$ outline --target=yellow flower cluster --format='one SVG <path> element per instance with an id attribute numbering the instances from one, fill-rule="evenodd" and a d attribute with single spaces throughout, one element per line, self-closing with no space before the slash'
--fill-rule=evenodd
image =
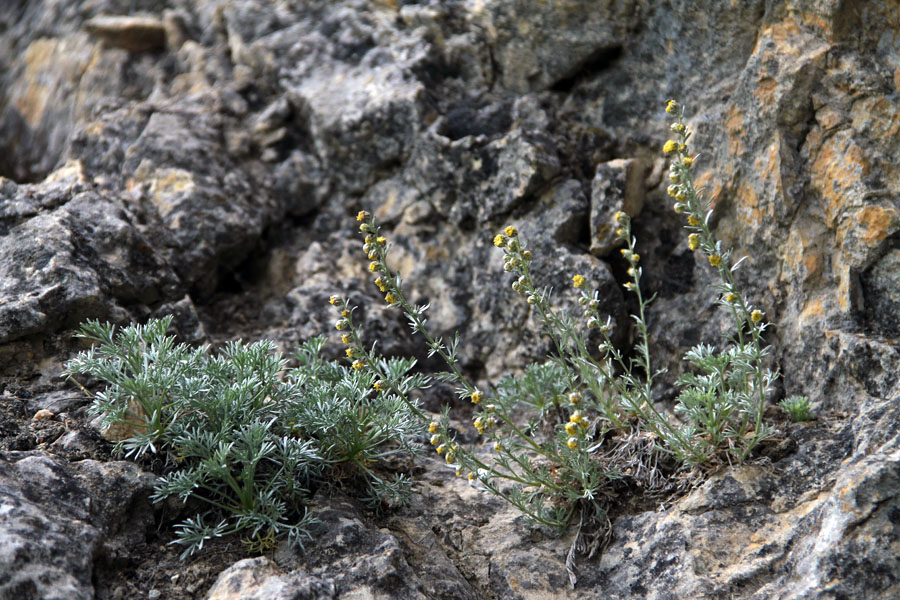
<path id="1" fill-rule="evenodd" d="M 492 415 L 486 418 L 482 416 L 479 416 L 474 419 L 473 424 L 479 434 L 483 434 L 485 430 L 494 427 L 496 424 L 496 420 Z"/>
<path id="2" fill-rule="evenodd" d="M 690 250 L 694 251 L 698 249 L 700 245 L 700 236 L 696 233 L 691 233 L 688 237 L 688 243 Z"/>
<path id="3" fill-rule="evenodd" d="M 576 288 L 581 288 L 583 287 L 585 283 L 585 279 L 582 275 L 578 274 L 577 274 L 573 276 L 573 286 Z"/>

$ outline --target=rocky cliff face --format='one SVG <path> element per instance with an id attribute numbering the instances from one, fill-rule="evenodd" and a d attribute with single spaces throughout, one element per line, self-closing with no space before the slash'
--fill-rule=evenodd
<path id="1" fill-rule="evenodd" d="M 564 562 L 571 539 L 543 539 L 511 511 L 428 465 L 417 501 L 405 512 L 376 520 L 347 500 L 320 499 L 321 537 L 310 553 L 239 562 L 222 573 L 208 598 L 895 598 L 900 596 L 900 352 L 900 8 L 892 2 L 821 0 L 658 2 L 615 0 L 318 0 L 266 2 L 258 0 L 13 0 L 0 5 L 0 360 L 5 390 L 0 461 L 0 597 L 109 598 L 154 590 L 158 597 L 202 597 L 219 572 L 199 564 L 193 584 L 151 543 L 154 517 L 146 505 L 147 478 L 125 463 L 93 462 L 105 448 L 86 421 L 85 401 L 56 377 L 72 349 L 71 328 L 89 316 L 121 322 L 174 313 L 180 336 L 193 342 L 269 337 L 287 348 L 332 326 L 326 299 L 337 290 L 362 303 L 366 328 L 386 352 L 424 355 L 399 315 L 383 307 L 365 274 L 351 215 L 370 209 L 390 230 L 394 259 L 416 300 L 432 302 L 431 323 L 464 337 L 464 366 L 479 377 L 495 377 L 548 350 L 526 306 L 510 291 L 490 239 L 504 225 L 514 223 L 532 243 L 541 277 L 563 304 L 572 304 L 568 281 L 575 270 L 587 275 L 627 341 L 628 308 L 606 221 L 620 207 L 632 213 L 649 289 L 660 294 L 649 314 L 656 360 L 677 375 L 681 354 L 696 342 L 717 340 L 726 325 L 711 293 L 709 268 L 695 260 L 665 195 L 663 99 L 675 96 L 689 107 L 700 180 L 713 199 L 715 233 L 748 259 L 739 278 L 775 325 L 768 331 L 784 394 L 806 393 L 820 419 L 812 425 L 782 424 L 770 466 L 725 470 L 683 499 L 654 510 L 625 510 L 612 522 L 613 540 L 600 558 L 582 561 L 577 589 L 568 590 Z M 153 579 L 129 552 L 142 543 L 170 570 Z M 118 494 L 114 512 L 96 509 L 112 495 Z M 49 421 L 30 419 L 42 407 L 55 414 Z M 669 401 L 673 392 L 663 383 L 658 400 Z"/>

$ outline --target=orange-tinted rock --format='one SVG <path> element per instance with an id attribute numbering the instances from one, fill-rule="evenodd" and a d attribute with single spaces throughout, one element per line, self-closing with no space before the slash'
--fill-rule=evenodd
<path id="1" fill-rule="evenodd" d="M 166 28 L 164 23 L 159 19 L 152 17 L 120 16 L 101 16 L 91 19 L 85 23 L 86 30 L 109 45 L 134 52 L 152 51 L 164 48 L 166 43 Z"/>

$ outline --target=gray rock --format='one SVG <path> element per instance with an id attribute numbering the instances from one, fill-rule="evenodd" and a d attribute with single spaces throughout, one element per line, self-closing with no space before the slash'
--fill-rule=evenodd
<path id="1" fill-rule="evenodd" d="M 137 304 L 149 305 L 180 293 L 180 282 L 170 267 L 134 224 L 135 218 L 122 203 L 93 191 L 81 191 L 76 184 L 70 193 L 60 197 L 52 186 L 46 193 L 41 186 L 20 186 L 9 205 L 20 207 L 5 220 L 0 250 L 5 258 L 0 274 L 0 340 L 7 342 L 20 337 L 63 327 L 72 327 L 87 318 L 108 317 L 113 308 Z"/>
<path id="2" fill-rule="evenodd" d="M 153 522 L 147 496 L 155 478 L 130 463 L 101 463 L 89 460 L 70 465 L 63 461 L 32 453 L 4 453 L 0 457 L 0 499 L 4 508 L 0 521 L 0 574 L 0 597 L 11 598 L 36 597 L 50 599 L 90 599 L 94 597 L 92 580 L 93 562 L 99 554 L 120 552 L 144 537 L 146 527 Z"/>
<path id="3" fill-rule="evenodd" d="M 484 28 L 500 71 L 500 81 L 504 87 L 516 92 L 541 90 L 575 75 L 604 51 L 625 45 L 629 30 L 638 25 L 647 7 L 640 1 L 618 2 L 579 1 L 562 3 L 533 0 L 488 0 L 472 5 L 470 18 Z"/>
<path id="4" fill-rule="evenodd" d="M 276 563 L 267 558 L 261 557 L 239 561 L 221 573 L 207 595 L 207 600 L 328 600 L 335 598 L 334 585 L 310 576 L 305 576 L 302 572 L 294 571 L 288 574 L 282 574 Z"/>
<path id="5" fill-rule="evenodd" d="M 338 497 L 314 508 L 313 513 L 319 521 L 311 531 L 315 540 L 307 553 L 298 553 L 282 548 L 277 555 L 279 562 L 291 571 L 288 577 L 309 582 L 305 586 L 317 585 L 316 593 L 326 597 L 357 598 L 466 599 L 478 597 L 470 585 L 451 563 L 434 539 L 434 533 L 420 529 L 395 532 L 372 524 L 354 504 Z M 278 576 L 265 581 L 275 583 Z"/>
<path id="6" fill-rule="evenodd" d="M 861 275 L 861 285 L 862 303 L 865 313 L 865 318 L 879 334 L 892 338 L 900 337 L 900 289 L 900 280 L 897 275 L 900 271 L 900 250 L 892 249 Z"/>

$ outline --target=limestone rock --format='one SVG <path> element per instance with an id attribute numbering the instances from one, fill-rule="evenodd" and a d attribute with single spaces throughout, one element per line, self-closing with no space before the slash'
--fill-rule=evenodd
<path id="1" fill-rule="evenodd" d="M 106 317 L 113 308 L 142 304 L 147 305 L 179 293 L 180 282 L 170 267 L 136 225 L 136 219 L 123 204 L 76 182 L 66 180 L 61 183 L 51 177 L 42 185 L 6 186 L 11 193 L 3 204 L 2 234 L 0 248 L 7 259 L 0 268 L 0 340 L 6 341 L 63 326 L 71 327 L 87 318 Z"/>
<path id="2" fill-rule="evenodd" d="M 330 600 L 336 597 L 333 585 L 295 571 L 288 575 L 280 574 L 280 570 L 274 562 L 267 558 L 255 558 L 240 561 L 222 572 L 206 596 L 207 600 Z"/>
<path id="3" fill-rule="evenodd" d="M 0 456 L 0 497 L 3 507 L 0 528 L 0 596 L 11 598 L 37 597 L 51 599 L 90 599 L 94 597 L 92 578 L 94 558 L 103 553 L 115 553 L 142 539 L 147 525 L 153 521 L 147 497 L 155 477 L 141 471 L 132 463 L 102 463 L 91 460 L 69 465 L 63 461 L 33 453 L 3 452 Z"/>
<path id="4" fill-rule="evenodd" d="M 504 87 L 516 92 L 541 90 L 577 74 L 580 69 L 603 52 L 623 45 L 630 29 L 639 23 L 645 8 L 643 3 L 638 1 L 618 2 L 577 1 L 573 2 L 541 2 L 537 0 L 489 0 L 472 4 L 471 19 L 484 27 L 500 70 L 500 80 Z"/>

